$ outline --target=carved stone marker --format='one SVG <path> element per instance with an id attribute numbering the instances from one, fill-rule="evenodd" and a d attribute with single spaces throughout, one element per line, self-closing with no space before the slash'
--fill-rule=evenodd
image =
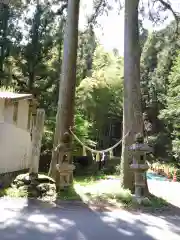
<path id="1" fill-rule="evenodd" d="M 31 155 L 30 168 L 30 172 L 29 170 L 30 175 L 35 177 L 35 179 L 38 175 L 39 161 L 41 148 L 41 144 L 43 132 L 44 127 L 45 113 L 44 109 L 37 109 L 36 123 L 33 128 L 32 133 L 32 144 Z"/>
<path id="2" fill-rule="evenodd" d="M 133 164 L 131 164 L 130 168 L 134 171 L 135 177 L 135 197 L 139 204 L 140 203 L 145 199 L 144 191 L 146 184 L 145 179 L 146 171 L 147 171 L 149 167 L 147 163 L 146 162 L 146 153 L 150 152 L 152 151 L 151 147 L 148 146 L 148 144 L 144 143 L 144 139 L 141 134 L 137 134 L 136 136 L 135 143 L 130 146 L 129 150 L 131 151 L 133 158 Z"/>

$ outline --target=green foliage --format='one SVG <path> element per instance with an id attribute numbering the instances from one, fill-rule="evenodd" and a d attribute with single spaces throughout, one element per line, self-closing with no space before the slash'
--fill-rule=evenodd
<path id="1" fill-rule="evenodd" d="M 176 177 L 178 182 L 180 182 L 180 170 L 179 168 L 176 172 Z"/>
<path id="2" fill-rule="evenodd" d="M 80 196 L 78 195 L 73 186 L 69 188 L 64 190 L 65 191 L 62 191 L 58 192 L 57 197 L 57 199 L 64 200 L 68 200 L 72 201 L 74 200 L 78 201 L 76 200 L 81 200 Z"/>
<path id="3" fill-rule="evenodd" d="M 98 131 L 98 135 L 99 142 L 104 136 L 103 131 L 106 135 L 107 127 L 112 119 L 112 118 L 121 119 L 122 117 L 122 90 L 123 62 L 121 58 L 109 53 L 104 51 L 104 49 L 98 45 L 94 53 L 92 69 L 93 69 L 91 76 L 86 78 L 82 80 L 77 88 L 77 96 L 76 103 L 77 109 L 82 112 L 84 116 L 88 121 L 92 123 L 91 135 L 95 136 L 95 132 Z"/>
<path id="4" fill-rule="evenodd" d="M 88 145 L 89 141 L 90 141 L 89 136 L 89 130 L 91 126 L 91 123 L 86 120 L 83 114 L 79 111 L 77 111 L 75 115 L 75 133 L 78 137 L 84 144 Z M 73 139 L 73 150 L 74 148 L 73 154 L 76 155 L 81 156 L 82 154 L 82 146 L 79 145 L 76 140 Z"/>
<path id="5" fill-rule="evenodd" d="M 155 150 L 155 157 L 159 159 L 168 160 L 168 161 L 173 159 L 173 156 L 177 158 L 179 154 L 177 152 L 179 148 L 178 141 L 178 134 L 177 127 L 175 130 L 175 122 L 177 118 L 178 110 L 178 102 L 173 95 L 173 102 L 172 104 L 171 96 L 174 91 L 176 91 L 175 84 L 178 89 L 178 81 L 177 83 L 178 72 L 177 71 L 179 64 L 178 60 L 175 60 L 178 54 L 177 50 L 180 44 L 179 38 L 174 35 L 175 23 L 173 22 L 168 26 L 162 30 L 154 32 L 150 34 L 144 46 L 141 59 L 141 83 L 143 106 L 143 110 L 147 113 L 149 121 L 152 123 L 152 130 L 150 139 L 153 139 L 153 143 Z M 171 74 L 175 71 L 174 75 Z"/>
<path id="6" fill-rule="evenodd" d="M 9 86 L 8 87 L 4 86 L 2 86 L 1 88 L 0 86 L 0 91 L 5 92 L 15 92 L 14 88 Z"/>
<path id="7" fill-rule="evenodd" d="M 53 135 L 55 127 L 55 123 L 56 121 L 55 117 L 52 117 L 47 120 L 46 119 L 44 133 L 42 143 L 43 141 L 42 148 L 42 152 L 43 156 L 45 154 L 51 153 L 53 146 Z M 91 125 L 87 120 L 82 117 L 84 116 L 80 114 L 82 113 L 77 112 L 75 115 L 75 134 L 85 143 L 87 143 L 89 139 L 89 129 Z M 73 141 L 74 156 L 75 155 L 82 154 L 82 150 L 81 146 L 78 145 L 76 141 Z"/>
<path id="8" fill-rule="evenodd" d="M 88 122 L 81 113 L 82 112 L 77 112 L 75 115 L 75 131 L 78 136 L 81 137 L 82 140 L 84 141 L 88 139 L 89 133 L 89 128 L 91 127 L 91 123 Z"/>
<path id="9" fill-rule="evenodd" d="M 169 75 L 169 83 L 167 93 L 166 101 L 166 105 L 165 109 L 162 110 L 160 114 L 160 118 L 163 119 L 166 123 L 168 128 L 171 129 L 172 147 L 173 154 L 176 159 L 179 159 L 180 155 L 180 120 L 179 122 L 180 114 L 179 91 L 180 89 L 180 67 L 179 69 L 180 63 L 180 52 L 174 62 L 174 64 L 171 71 Z"/>
<path id="10" fill-rule="evenodd" d="M 26 191 L 21 190 L 13 188 L 8 188 L 0 190 L 0 197 L 7 197 L 5 196 L 9 197 L 16 198 L 21 198 L 28 197 L 28 192 Z"/>
<path id="11" fill-rule="evenodd" d="M 85 78 L 87 76 L 91 75 L 92 67 L 93 55 L 96 48 L 96 38 L 93 27 L 91 24 L 84 32 L 80 32 L 79 35 L 78 49 L 77 60 L 77 83 L 79 84 L 81 80 Z"/>

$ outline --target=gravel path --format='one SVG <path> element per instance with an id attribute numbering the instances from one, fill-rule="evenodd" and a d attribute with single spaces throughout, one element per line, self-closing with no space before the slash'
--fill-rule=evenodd
<path id="1" fill-rule="evenodd" d="M 122 210 L 117 210 L 110 212 L 96 212 L 80 206 L 74 206 L 71 204 L 64 206 L 54 207 L 48 204 L 41 204 L 37 201 L 33 200 L 17 199 L 0 199 L 0 239 L 3 240 L 77 240 L 110 240 L 108 239 L 118 240 L 179 240 L 180 230 L 180 216 L 175 215 L 173 216 L 154 216 L 149 214 L 137 213 L 133 213 Z"/>
<path id="2" fill-rule="evenodd" d="M 180 216 L 179 211 L 164 214 L 159 212 L 155 215 L 146 213 L 134 212 L 130 212 L 123 210 L 112 209 L 109 211 L 98 212 L 87 207 L 70 203 L 63 204 L 56 206 L 34 200 L 18 199 L 0 199 L 0 240 L 83 240 L 110 240 L 108 239 L 118 240 L 180 240 Z M 178 195 L 180 191 L 180 183 L 164 181 L 159 180 L 155 178 L 149 178 L 148 183 L 150 191 L 157 196 L 162 197 L 172 204 L 180 208 L 180 202 L 178 198 Z M 119 180 L 103 180 L 98 183 L 95 191 L 99 191 L 99 189 L 110 189 L 110 186 L 117 190 L 119 184 Z"/>

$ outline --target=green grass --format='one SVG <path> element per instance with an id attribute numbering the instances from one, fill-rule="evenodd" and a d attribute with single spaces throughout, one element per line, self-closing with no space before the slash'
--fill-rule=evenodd
<path id="1" fill-rule="evenodd" d="M 115 193 L 108 193 L 96 194 L 86 193 L 86 194 L 89 198 L 91 200 L 95 202 L 100 202 L 100 201 L 108 203 L 112 203 L 113 200 L 114 206 L 120 206 L 124 208 L 131 209 L 144 209 L 152 211 L 155 210 L 167 208 L 168 204 L 164 199 L 156 197 L 151 195 L 140 204 L 136 202 L 134 197 L 133 196 L 130 192 L 130 191 L 123 189 L 118 189 L 120 190 Z"/>
<path id="2" fill-rule="evenodd" d="M 0 197 L 5 197 L 5 196 L 17 198 L 20 197 L 28 197 L 28 193 L 27 191 L 23 191 L 18 189 L 12 188 L 8 188 L 4 189 L 1 189 L 0 192 Z"/>
<path id="3" fill-rule="evenodd" d="M 74 178 L 74 182 L 73 186 L 72 186 L 68 188 L 63 191 L 58 192 L 58 199 L 65 200 L 82 200 L 79 194 L 77 193 L 76 188 L 77 185 L 84 186 L 91 186 L 91 185 L 96 183 L 99 180 L 105 179 L 107 177 L 104 175 L 101 175 L 97 176 L 85 176 L 87 177 L 79 176 Z"/>
<path id="4" fill-rule="evenodd" d="M 108 177 L 103 175 L 98 177 L 95 176 L 82 178 L 76 178 L 74 182 L 74 188 L 76 192 L 78 192 L 82 199 L 83 197 L 84 196 L 93 202 L 104 202 L 108 203 L 112 202 L 126 208 L 134 208 L 132 209 L 141 208 L 145 208 L 150 210 L 153 209 L 161 209 L 165 207 L 167 207 L 168 203 L 163 199 L 155 196 L 150 195 L 149 197 L 149 201 L 147 200 L 144 201 L 140 204 L 137 203 L 134 198 L 130 191 L 120 188 L 120 183 L 119 181 L 111 182 L 108 187 L 107 183 L 101 185 L 97 185 L 99 184 L 99 180 L 105 179 Z"/>
<path id="5" fill-rule="evenodd" d="M 105 179 L 108 177 L 105 175 L 99 175 L 97 176 L 84 176 L 86 177 L 82 176 L 78 176 L 74 178 L 74 182 L 75 184 L 79 184 L 83 186 L 89 185 L 95 183 L 100 180 Z"/>
<path id="6" fill-rule="evenodd" d="M 58 199 L 63 200 L 81 200 L 81 198 L 77 192 L 75 190 L 73 186 L 71 187 L 70 187 L 66 189 L 63 191 L 58 192 L 57 197 Z"/>
<path id="7" fill-rule="evenodd" d="M 124 190 L 126 189 L 119 188 L 119 190 L 117 190 L 117 192 L 113 194 L 114 193 L 106 194 L 105 193 L 105 197 L 109 199 L 113 199 L 116 200 L 116 201 L 121 203 L 127 205 L 131 204 L 133 200 L 133 198 L 129 190 Z"/>
<path id="8" fill-rule="evenodd" d="M 144 202 L 143 201 L 142 206 L 152 209 L 157 210 L 155 209 L 160 209 L 168 207 L 168 205 L 169 205 L 167 201 L 159 197 L 153 196 L 155 195 L 150 195 L 149 198 L 150 202 L 148 203 L 149 202 Z"/>

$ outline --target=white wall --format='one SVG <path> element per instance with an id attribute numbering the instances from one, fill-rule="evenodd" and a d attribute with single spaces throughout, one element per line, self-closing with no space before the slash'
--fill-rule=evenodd
<path id="1" fill-rule="evenodd" d="M 5 106 L 4 104 L 4 120 L 5 122 L 13 124 L 13 117 L 14 109 L 14 105 L 12 102 L 8 104 Z"/>
<path id="2" fill-rule="evenodd" d="M 19 101 L 18 106 L 18 110 L 17 123 L 17 127 L 27 130 L 28 122 L 28 116 L 29 108 L 29 104 L 28 100 L 19 100 L 18 103 Z"/>
<path id="3" fill-rule="evenodd" d="M 5 100 L 4 99 L 0 99 L 0 122 L 3 122 L 4 120 L 4 108 Z"/>
<path id="4" fill-rule="evenodd" d="M 18 128 L 14 125 L 6 123 L 0 123 L 0 173 L 3 173 L 17 171 L 29 168 L 29 164 L 31 145 L 31 141 L 30 134 L 25 130 Z"/>
<path id="5" fill-rule="evenodd" d="M 16 125 L 13 121 L 14 109 L 14 104 L 12 101 L 9 105 L 8 103 L 5 107 L 5 99 L 0 99 L 0 122 L 4 122 L 3 121 L 7 123 L 14 124 L 19 128 L 23 129 L 28 131 L 27 126 L 28 128 L 28 121 L 29 105 L 29 101 L 27 100 L 18 100 L 18 110 L 17 117 L 17 121 Z"/>

